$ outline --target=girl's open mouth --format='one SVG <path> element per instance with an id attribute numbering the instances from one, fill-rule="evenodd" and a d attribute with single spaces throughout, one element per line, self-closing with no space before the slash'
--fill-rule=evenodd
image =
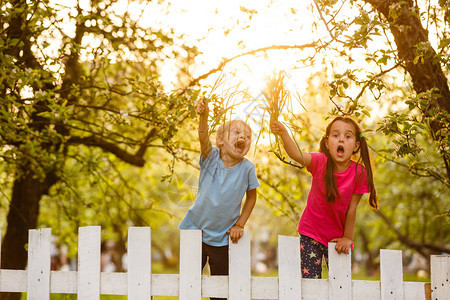
<path id="1" fill-rule="evenodd" d="M 246 145 L 244 141 L 237 141 L 235 145 L 236 151 L 241 152 L 242 152 L 246 149 L 245 148 Z"/>
<path id="2" fill-rule="evenodd" d="M 344 147 L 340 145 L 339 147 L 338 145 L 337 151 L 338 155 L 342 156 L 344 153 Z"/>

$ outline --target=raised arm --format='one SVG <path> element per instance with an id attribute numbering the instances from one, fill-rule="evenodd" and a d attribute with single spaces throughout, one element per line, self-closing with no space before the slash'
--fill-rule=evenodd
<path id="1" fill-rule="evenodd" d="M 305 152 L 300 150 L 292 139 L 284 125 L 278 121 L 274 121 L 270 123 L 270 128 L 273 134 L 277 134 L 281 137 L 285 151 L 289 156 L 291 158 L 304 166 L 309 167 L 311 163 L 311 156 L 309 152 Z"/>
<path id="2" fill-rule="evenodd" d="M 208 119 L 209 109 L 207 103 L 202 102 L 204 101 L 199 101 L 199 102 L 196 109 L 197 113 L 199 116 L 199 122 L 198 133 L 200 142 L 201 152 L 203 158 L 204 160 L 208 156 L 212 149 L 212 145 L 210 141 L 209 134 Z"/>

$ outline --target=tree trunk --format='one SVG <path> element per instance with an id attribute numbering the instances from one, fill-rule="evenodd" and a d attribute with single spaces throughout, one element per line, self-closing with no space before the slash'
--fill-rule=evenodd
<path id="1" fill-rule="evenodd" d="M 368 255 L 365 259 L 365 267 L 366 275 L 369 276 L 373 276 L 376 272 L 378 268 L 376 262 L 375 264 L 375 260 L 377 257 L 379 252 L 377 251 L 372 251 L 369 246 L 369 239 L 366 233 L 363 228 L 361 226 L 359 232 L 362 239 L 364 253 Z"/>
<path id="2" fill-rule="evenodd" d="M 399 57 L 404 63 L 407 70 L 411 77 L 415 91 L 419 94 L 433 89 L 438 87 L 441 97 L 436 99 L 440 109 L 450 112 L 450 90 L 447 79 L 439 62 L 435 61 L 437 54 L 431 46 L 428 36 L 428 31 L 423 27 L 419 17 L 420 13 L 418 8 L 414 6 L 414 2 L 411 0 L 404 1 L 392 0 L 364 0 L 369 3 L 389 20 L 390 26 L 390 32 L 393 34 L 398 51 Z M 416 56 L 423 53 L 423 60 L 415 61 Z M 391 10 L 396 10 L 395 14 L 390 14 Z M 397 15 L 396 20 L 392 16 Z"/>
<path id="3" fill-rule="evenodd" d="M 434 140 L 439 141 L 446 137 L 439 134 L 441 128 L 446 128 L 448 121 L 442 120 L 436 120 L 436 112 L 432 110 L 444 111 L 450 114 L 450 88 L 437 54 L 431 45 L 428 36 L 428 32 L 423 26 L 419 18 L 420 14 L 419 8 L 415 6 L 412 0 L 401 1 L 397 0 L 363 0 L 369 3 L 389 21 L 390 31 L 394 37 L 398 52 L 399 59 L 403 62 L 405 68 L 411 77 L 414 89 L 417 94 L 431 92 L 430 100 L 425 105 L 421 104 L 421 109 L 424 117 L 431 118 L 429 125 L 432 131 Z M 443 148 L 441 154 L 446 164 L 447 177 L 450 178 L 450 154 Z M 421 56 L 421 59 L 416 60 L 416 56 Z"/>
<path id="4" fill-rule="evenodd" d="M 54 173 L 47 174 L 45 181 L 34 178 L 32 173 L 26 173 L 23 177 L 17 178 L 14 182 L 10 207 L 7 219 L 8 226 L 2 244 L 1 255 L 2 253 L 1 268 L 6 269 L 24 270 L 27 264 L 27 252 L 25 247 L 28 242 L 28 229 L 36 229 L 39 213 L 39 203 L 42 196 L 46 194 L 51 186 L 56 183 L 57 179 Z M 0 293 L 0 299 L 5 300 L 20 300 L 21 293 Z"/>

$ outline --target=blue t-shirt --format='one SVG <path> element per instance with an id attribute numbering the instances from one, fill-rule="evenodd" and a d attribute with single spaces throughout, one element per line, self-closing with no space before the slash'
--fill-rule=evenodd
<path id="1" fill-rule="evenodd" d="M 203 233 L 202 238 L 203 242 L 209 245 L 218 247 L 228 245 L 228 235 L 225 233 L 233 226 L 240 216 L 241 204 L 246 191 L 254 189 L 260 185 L 257 179 L 254 164 L 248 160 L 244 158 L 238 163 L 231 167 L 226 167 L 220 157 L 220 149 L 214 146 L 206 159 L 200 158 L 200 168 L 199 187 L 195 203 L 189 210 L 179 226 L 180 229 L 201 229 Z"/>

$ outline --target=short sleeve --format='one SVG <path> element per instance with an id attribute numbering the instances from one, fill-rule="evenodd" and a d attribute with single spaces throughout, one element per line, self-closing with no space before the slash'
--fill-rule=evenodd
<path id="1" fill-rule="evenodd" d="M 246 190 L 250 190 L 255 189 L 260 186 L 260 184 L 257 178 L 256 173 L 255 166 L 252 162 L 248 172 L 249 176 L 248 189 Z"/>
<path id="2" fill-rule="evenodd" d="M 326 164 L 326 156 L 324 153 L 318 152 L 312 152 L 310 153 L 311 157 L 311 162 L 310 166 L 307 167 L 307 169 L 311 174 L 315 174 L 317 173 L 319 169 L 321 169 L 324 164 Z"/>
<path id="3" fill-rule="evenodd" d="M 206 167 L 206 163 L 207 164 L 211 162 L 216 160 L 216 157 L 220 155 L 220 151 L 219 148 L 215 147 L 212 147 L 212 149 L 206 158 L 205 160 L 203 157 L 203 155 L 200 155 L 199 166 L 202 167 Z M 202 165 L 204 165 L 205 163 L 205 166 Z"/>
<path id="4" fill-rule="evenodd" d="M 357 164 L 356 171 L 356 181 L 355 188 L 353 192 L 353 194 L 359 194 L 370 193 L 370 189 L 368 183 L 367 175 L 366 170 L 363 165 Z"/>

